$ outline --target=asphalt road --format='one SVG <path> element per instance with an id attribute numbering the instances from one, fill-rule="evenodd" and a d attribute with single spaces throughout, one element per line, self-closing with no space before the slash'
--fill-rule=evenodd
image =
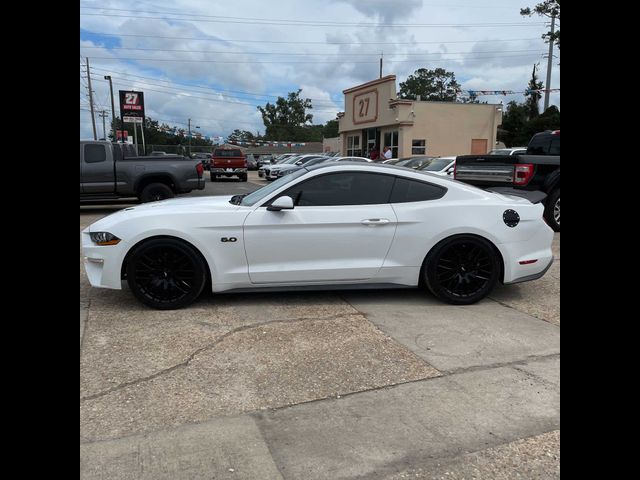
<path id="1" fill-rule="evenodd" d="M 177 311 L 152 311 L 136 301 L 128 291 L 92 289 L 80 267 L 81 478 L 189 479 L 194 478 L 237 479 L 364 478 L 368 479 L 559 478 L 559 321 L 560 234 L 554 240 L 555 263 L 541 280 L 497 288 L 490 297 L 472 306 L 458 307 L 442 304 L 419 289 L 340 292 L 224 294 L 206 294 L 190 307 Z M 247 193 L 266 183 L 250 171 L 250 182 L 225 181 L 210 183 L 195 196 Z M 125 205 L 80 208 L 80 228 Z"/>

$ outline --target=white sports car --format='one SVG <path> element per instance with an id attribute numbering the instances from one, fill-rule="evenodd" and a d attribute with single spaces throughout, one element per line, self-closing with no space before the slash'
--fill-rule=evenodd
<path id="1" fill-rule="evenodd" d="M 92 286 L 121 290 L 124 280 L 138 300 L 156 309 L 176 309 L 190 304 L 199 296 L 209 280 L 213 291 L 318 289 L 404 287 L 426 286 L 439 299 L 452 304 L 471 304 L 487 296 L 497 282 L 514 283 L 541 278 L 553 262 L 551 247 L 553 232 L 543 220 L 540 192 L 512 191 L 505 193 L 489 192 L 442 176 L 381 164 L 329 162 L 301 169 L 247 195 L 173 199 L 127 208 L 95 222 L 81 233 L 85 268 Z M 539 198 L 520 198 L 529 194 Z"/>

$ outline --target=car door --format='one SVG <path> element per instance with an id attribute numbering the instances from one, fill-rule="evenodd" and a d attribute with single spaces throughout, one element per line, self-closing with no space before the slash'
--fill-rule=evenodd
<path id="1" fill-rule="evenodd" d="M 355 171 L 323 174 L 304 180 L 272 198 L 249 214 L 244 223 L 244 239 L 251 283 L 316 283 L 362 281 L 374 277 L 381 267 L 392 243 L 397 222 L 394 211 L 388 202 L 394 179 L 391 175 Z M 274 211 L 267 210 L 268 204 L 276 198 L 285 195 L 294 199 L 294 209 Z"/>
<path id="2" fill-rule="evenodd" d="M 106 144 L 100 143 L 88 143 L 80 145 L 84 150 L 81 160 L 81 192 L 86 194 L 97 193 L 112 193 L 115 191 L 114 162 L 111 151 Z"/>

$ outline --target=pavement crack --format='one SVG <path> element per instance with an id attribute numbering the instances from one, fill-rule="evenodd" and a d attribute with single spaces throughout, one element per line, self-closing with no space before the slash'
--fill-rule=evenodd
<path id="1" fill-rule="evenodd" d="M 475 365 L 476 366 L 465 367 L 441 371 L 443 376 L 447 376 L 482 370 L 486 370 L 503 367 L 510 367 L 515 368 L 519 365 L 524 365 L 531 361 L 550 359 L 560 357 L 560 352 L 543 355 L 531 355 L 519 360 L 507 362 L 499 362 L 491 364 Z"/>
<path id="2" fill-rule="evenodd" d="M 489 296 L 485 297 L 505 307 L 530 316 L 535 318 L 546 322 L 559 327 L 559 324 L 556 324 L 549 320 L 545 318 L 538 316 L 533 313 L 528 312 L 521 310 L 520 310 L 513 306 Z"/>
<path id="3" fill-rule="evenodd" d="M 359 315 L 357 314 L 350 313 L 346 314 L 341 314 L 323 317 L 304 317 L 293 319 L 279 320 L 273 320 L 255 323 L 235 328 L 225 333 L 209 344 L 196 350 L 187 357 L 184 361 L 150 375 L 126 382 L 120 384 L 97 393 L 85 396 L 80 398 L 80 402 L 92 400 L 102 397 L 124 388 L 146 382 L 167 374 L 172 372 L 177 369 L 187 367 L 192 360 L 198 355 L 215 347 L 229 337 L 238 333 L 257 328 L 261 328 L 267 325 L 279 323 L 292 323 L 306 321 L 321 321 L 330 320 Z"/>

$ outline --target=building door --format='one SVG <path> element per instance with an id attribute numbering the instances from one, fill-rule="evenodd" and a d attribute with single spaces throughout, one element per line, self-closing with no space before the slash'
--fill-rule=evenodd
<path id="1" fill-rule="evenodd" d="M 373 150 L 374 146 L 377 146 L 380 151 L 379 144 L 379 130 L 375 128 L 371 128 L 363 131 L 365 140 L 365 149 L 364 156 L 369 158 L 371 150 Z"/>
<path id="2" fill-rule="evenodd" d="M 398 131 L 392 131 L 384 133 L 384 142 L 383 147 L 389 146 L 392 152 L 392 158 L 398 158 Z"/>
<path id="3" fill-rule="evenodd" d="M 475 154 L 486 154 L 487 152 L 487 146 L 488 140 L 486 139 L 472 139 L 471 142 L 471 150 L 470 154 L 474 155 Z"/>

